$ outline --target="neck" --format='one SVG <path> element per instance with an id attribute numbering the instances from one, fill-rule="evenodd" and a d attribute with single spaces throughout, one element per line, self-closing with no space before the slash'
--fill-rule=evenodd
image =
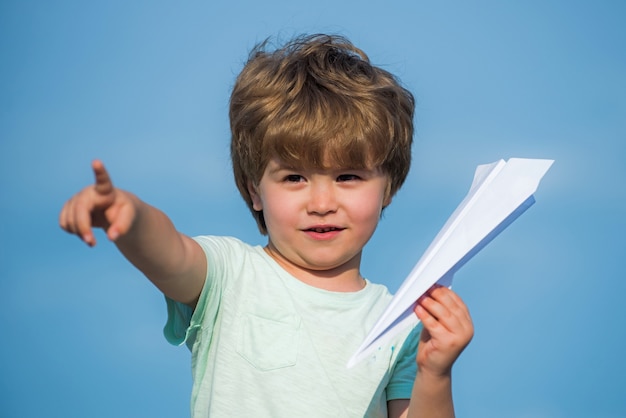
<path id="1" fill-rule="evenodd" d="M 347 263 L 338 267 L 326 270 L 320 270 L 310 269 L 293 264 L 280 255 L 274 247 L 269 245 L 263 248 L 267 254 L 271 257 L 286 271 L 298 280 L 308 285 L 325 290 L 336 292 L 354 292 L 362 290 L 366 286 L 366 281 L 361 275 L 358 267 L 360 263 L 360 257 L 352 263 Z"/>

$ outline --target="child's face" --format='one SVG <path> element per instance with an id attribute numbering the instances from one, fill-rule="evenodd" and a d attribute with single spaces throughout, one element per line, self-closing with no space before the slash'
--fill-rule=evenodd
<path id="1" fill-rule="evenodd" d="M 263 211 L 269 237 L 268 252 L 288 271 L 296 277 L 321 273 L 327 277 L 348 271 L 354 272 L 358 275 L 362 248 L 371 237 L 380 219 L 382 208 L 388 204 L 385 196 L 389 178 L 378 169 L 291 169 L 276 159 L 271 159 L 257 187 L 250 186 L 254 209 Z"/>

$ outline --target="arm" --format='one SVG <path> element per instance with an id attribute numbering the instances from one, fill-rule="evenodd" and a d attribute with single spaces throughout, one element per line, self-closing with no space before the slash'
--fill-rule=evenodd
<path id="1" fill-rule="evenodd" d="M 95 177 L 95 184 L 84 189 L 68 200 L 61 211 L 59 222 L 63 229 L 78 236 L 91 247 L 97 244 L 91 228 L 96 227 L 104 229 L 109 239 L 113 241 L 125 257 L 142 272 L 167 296 L 175 300 L 194 306 L 201 292 L 207 267 L 204 252 L 194 240 L 178 232 L 167 216 L 159 210 L 147 204 L 132 194 L 114 187 L 106 170 L 100 161 L 94 161 L 92 165 Z"/>
<path id="2" fill-rule="evenodd" d="M 445 418 L 454 417 L 454 410 L 452 397 L 451 374 L 453 364 L 464 349 L 469 343 L 473 335 L 473 326 L 467 307 L 459 297 L 450 289 L 443 287 L 435 287 L 429 293 L 419 300 L 415 310 L 424 327 L 421 335 L 416 358 L 418 369 L 410 400 L 393 400 L 388 402 L 389 418 L 400 418 L 435 417 Z"/>

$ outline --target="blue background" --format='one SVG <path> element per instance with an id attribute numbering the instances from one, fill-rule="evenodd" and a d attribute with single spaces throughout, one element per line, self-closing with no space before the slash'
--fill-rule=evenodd
<path id="1" fill-rule="evenodd" d="M 235 188 L 229 165 L 227 104 L 231 86 L 251 46 L 271 35 L 286 39 L 298 33 L 325 32 L 344 34 L 368 53 L 373 62 L 398 75 L 417 98 L 414 162 L 408 181 L 387 211 L 365 254 L 363 274 L 396 289 L 469 188 L 475 165 L 511 157 L 550 158 L 557 160 L 536 193 L 537 203 L 457 274 L 455 288 L 470 307 L 476 327 L 475 338 L 454 367 L 454 394 L 459 417 L 626 417 L 626 361 L 624 246 L 626 191 L 626 3 L 619 1 L 424 1 L 392 0 L 382 3 L 355 1 L 106 1 L 0 1 L 0 343 L 0 415 L 4 417 L 187 417 L 191 386 L 189 354 L 185 347 L 170 347 L 160 334 L 166 317 L 163 297 L 98 233 L 98 246 L 92 250 L 58 228 L 57 215 L 64 201 L 91 181 L 90 160 L 101 158 L 118 184 L 164 210 L 185 234 L 231 234 L 253 243 L 264 243 Z"/>

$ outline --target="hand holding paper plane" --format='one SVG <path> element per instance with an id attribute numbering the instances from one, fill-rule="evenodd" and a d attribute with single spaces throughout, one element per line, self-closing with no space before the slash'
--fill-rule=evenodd
<path id="1" fill-rule="evenodd" d="M 450 287 L 455 272 L 477 253 L 535 202 L 533 194 L 536 190 L 541 179 L 553 163 L 553 160 L 511 158 L 506 162 L 502 160 L 489 164 L 477 166 L 473 182 L 467 195 L 453 213 L 402 284 L 388 306 L 356 352 L 349 360 L 348 367 L 352 367 L 407 327 L 416 325 L 419 321 L 413 310 L 417 299 L 436 283 Z"/>

